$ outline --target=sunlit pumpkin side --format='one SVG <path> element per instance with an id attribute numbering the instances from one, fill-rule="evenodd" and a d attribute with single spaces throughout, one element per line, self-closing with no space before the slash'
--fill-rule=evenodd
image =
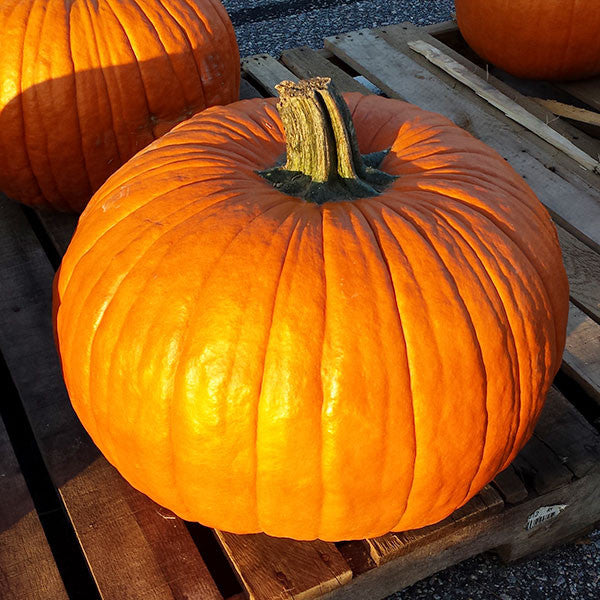
<path id="1" fill-rule="evenodd" d="M 563 80 L 583 79 L 600 73 L 600 3 L 596 0 L 591 1 L 569 0 L 455 0 L 456 16 L 461 33 L 470 46 L 485 60 L 515 76 L 534 79 Z"/>
<path id="2" fill-rule="evenodd" d="M 0 28 L 2 39 L 0 58 L 0 190 L 13 199 L 31 205 L 80 213 L 91 196 L 121 164 L 176 124 L 208 106 L 236 101 L 239 96 L 239 55 L 233 27 L 220 0 L 4 0 L 0 4 Z"/>
<path id="3" fill-rule="evenodd" d="M 529 438 L 561 359 L 568 307 L 568 287 L 557 236 L 549 216 L 528 186 L 497 153 L 441 116 L 396 100 L 348 93 L 343 102 L 325 78 L 280 85 L 281 101 L 257 99 L 209 109 L 181 124 L 125 165 L 97 192 L 83 214 L 56 280 L 57 339 L 65 380 L 75 411 L 102 452 L 132 485 L 182 517 L 235 533 L 261 532 L 291 538 L 337 540 L 368 537 L 432 524 L 452 513 L 508 465 Z"/>

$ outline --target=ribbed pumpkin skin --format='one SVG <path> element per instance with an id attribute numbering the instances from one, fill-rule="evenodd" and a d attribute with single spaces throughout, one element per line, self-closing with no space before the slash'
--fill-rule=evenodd
<path id="1" fill-rule="evenodd" d="M 455 0 L 457 22 L 461 32 L 466 41 L 482 58 L 516 76 L 524 78 L 556 80 L 583 79 L 600 73 L 600 0 Z"/>
<path id="2" fill-rule="evenodd" d="M 362 153 L 392 147 L 381 168 L 399 178 L 378 197 L 317 205 L 277 192 L 255 172 L 273 165 L 284 150 L 283 133 L 273 100 L 247 101 L 205 111 L 179 126 L 128 162 L 98 191 L 83 214 L 56 281 L 57 335 L 66 384 L 77 414 L 101 450 L 131 484 L 182 517 L 233 532 L 260 532 L 301 539 L 342 540 L 419 527 L 438 521 L 464 503 L 514 458 L 530 435 L 563 352 L 569 291 L 555 231 L 547 213 L 521 178 L 496 153 L 442 117 L 395 100 L 348 94 Z"/>
<path id="3" fill-rule="evenodd" d="M 233 102 L 239 98 L 239 54 L 231 22 L 220 0 L 20 0 L 3 0 L 0 4 L 0 30 L 3 36 L 0 57 L 0 189 L 10 197 L 29 205 L 44 206 L 63 211 L 81 211 L 91 196 L 121 164 L 177 123 L 208 106 Z"/>

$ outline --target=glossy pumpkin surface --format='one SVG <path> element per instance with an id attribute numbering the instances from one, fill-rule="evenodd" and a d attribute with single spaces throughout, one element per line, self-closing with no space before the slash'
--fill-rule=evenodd
<path id="1" fill-rule="evenodd" d="M 600 73 L 600 2 L 596 0 L 587 1 L 577 0 L 455 0 L 457 21 L 461 32 L 467 42 L 481 57 L 515 76 L 524 78 L 558 80 L 583 79 Z"/>
<path id="2" fill-rule="evenodd" d="M 239 56 L 232 26 L 225 10 L 218 0 L 4 0 L 0 5 L 0 30 L 3 36 L 0 56 L 0 189 L 10 197 L 30 205 L 43 206 L 65 211 L 81 211 L 95 190 L 125 161 L 177 123 L 208 106 L 233 102 L 239 98 Z"/>
<path id="3" fill-rule="evenodd" d="M 393 99 L 347 94 L 362 153 L 392 148 L 380 168 L 398 178 L 377 197 L 316 204 L 279 192 L 256 173 L 275 164 L 286 148 L 274 100 L 251 100 L 209 109 L 180 125 L 127 163 L 98 191 L 83 214 L 56 280 L 57 338 L 66 383 L 75 411 L 100 449 L 131 484 L 186 519 L 237 533 L 260 532 L 301 539 L 342 540 L 425 526 L 446 517 L 508 465 L 529 438 L 561 359 L 567 317 L 568 287 L 555 231 L 547 213 L 526 184 L 498 154 L 442 117 Z"/>

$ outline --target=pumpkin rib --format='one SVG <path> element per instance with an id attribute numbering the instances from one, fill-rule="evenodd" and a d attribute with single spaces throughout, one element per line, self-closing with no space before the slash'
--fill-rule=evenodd
<path id="1" fill-rule="evenodd" d="M 71 29 L 71 18 L 73 3 L 66 3 L 67 18 L 66 34 L 68 38 L 67 46 L 69 51 L 65 54 L 68 58 L 73 78 L 73 108 L 72 112 L 77 128 L 74 136 L 80 152 L 80 156 L 83 163 L 82 175 L 87 183 L 86 193 L 91 193 L 93 188 L 89 174 L 86 155 L 83 145 L 82 138 L 83 132 L 79 110 L 78 102 L 77 85 L 76 68 L 72 44 L 73 40 Z M 69 210 L 75 210 L 75 202 L 68 198 L 67 202 Z"/>
<path id="2" fill-rule="evenodd" d="M 141 112 L 147 117 L 144 120 L 147 132 L 150 139 L 154 140 L 155 136 L 148 117 L 151 113 L 148 100 L 147 92 L 143 77 L 141 68 L 127 31 L 125 27 L 110 0 L 105 0 L 105 4 L 112 15 L 117 26 L 122 34 L 119 44 L 115 44 L 107 43 L 108 56 L 110 57 L 110 68 L 114 69 L 116 84 L 110 85 L 111 93 L 113 89 L 118 90 L 118 95 L 115 99 L 115 104 L 123 108 L 123 105 L 129 101 L 122 87 L 118 72 L 119 66 L 114 59 L 114 48 L 121 45 L 127 49 L 131 59 L 131 64 L 134 65 L 137 73 L 140 90 L 136 90 L 136 95 L 140 100 L 143 105 Z M 119 132 L 128 126 L 127 119 L 120 109 Z M 136 153 L 131 151 L 130 141 L 125 156 L 130 156 Z M 116 135 L 118 140 L 120 135 Z"/>
<path id="3" fill-rule="evenodd" d="M 489 439 L 489 383 L 488 366 L 485 361 L 479 332 L 473 320 L 471 307 L 463 295 L 453 273 L 455 269 L 449 267 L 430 237 L 426 232 L 422 231 L 421 235 L 426 236 L 451 278 L 459 299 L 464 307 L 475 341 L 483 375 L 483 384 L 485 399 L 483 406 L 485 415 L 483 428 L 485 432 L 477 468 L 464 497 L 459 506 L 463 505 L 470 497 L 471 491 L 483 465 L 483 459 Z M 413 204 L 415 212 L 435 217 L 436 229 L 440 228 L 443 233 L 449 237 L 448 241 L 465 262 L 471 279 L 479 283 L 479 279 L 472 267 L 457 243 L 446 223 L 438 219 L 434 211 L 428 210 L 419 203 Z M 481 285 L 482 291 L 490 305 L 491 301 Z M 434 239 L 438 239 L 437 235 Z"/>
<path id="4" fill-rule="evenodd" d="M 482 272 L 490 283 L 493 291 L 497 298 L 499 307 L 502 309 L 504 318 L 500 319 L 495 305 L 489 296 L 483 283 L 480 284 L 485 295 L 488 299 L 492 311 L 497 317 L 499 324 L 506 326 L 513 346 L 515 346 L 514 337 L 514 333 L 503 301 L 498 289 L 482 261 L 480 253 L 476 247 L 468 241 L 461 231 L 454 226 L 448 219 L 444 213 L 444 208 L 437 206 L 432 200 L 431 204 L 433 212 L 447 224 L 466 245 L 471 250 L 473 258 L 477 261 L 481 268 Z M 479 488 L 490 481 L 478 482 L 477 478 L 480 474 L 482 468 L 487 465 L 483 460 L 489 439 L 489 428 L 488 430 L 479 469 L 476 474 L 471 485 L 465 501 L 469 499 Z M 506 444 L 500 461 L 495 467 L 494 472 L 498 472 L 500 465 L 504 464 L 507 457 L 514 448 Z M 468 226 L 461 217 L 460 213 L 448 210 L 459 222 L 463 222 L 468 228 Z M 507 437 L 515 438 L 520 422 L 516 422 L 517 428 L 511 428 L 511 435 Z M 516 383 L 519 384 L 519 370 L 513 366 L 513 375 L 516 374 Z M 520 387 L 516 394 L 518 401 L 517 411 L 520 413 Z M 518 360 L 518 354 L 514 353 L 514 358 L 511 358 L 511 366 L 514 360 Z M 481 282 L 479 275 L 475 274 L 476 280 Z M 489 407 L 486 414 L 490 414 Z M 515 390 L 514 384 L 512 389 Z"/>
<path id="5" fill-rule="evenodd" d="M 95 19 L 89 6 L 86 4 L 90 20 L 90 28 L 94 39 L 97 55 L 97 69 L 100 73 L 104 82 L 104 90 L 111 120 L 111 127 L 109 133 L 114 139 L 114 145 L 119 161 L 123 162 L 128 159 L 129 154 L 128 149 L 123 149 L 116 132 L 121 130 L 124 118 L 117 118 L 117 106 L 123 102 L 122 91 L 119 86 L 112 85 L 107 76 L 106 70 L 113 70 L 119 66 L 115 64 L 112 48 L 112 44 L 108 41 L 111 37 L 111 33 L 106 26 L 104 18 Z M 122 27 L 108 0 L 104 0 L 104 4 L 108 9 L 119 27 Z M 99 39 L 101 39 L 104 47 L 104 51 L 101 50 Z M 124 31 L 122 29 L 123 36 L 127 37 Z M 90 188 L 93 189 L 93 187 L 90 182 Z M 88 167 L 85 172 L 89 172 Z M 108 61 L 104 60 L 108 57 Z"/>
<path id="6" fill-rule="evenodd" d="M 281 209 L 290 202 L 282 202 L 279 198 L 272 204 L 271 204 L 264 210 L 250 218 L 229 241 L 218 258 L 214 262 L 208 272 L 204 273 L 203 283 L 198 285 L 190 302 L 193 306 L 192 310 L 188 313 L 181 342 L 179 356 L 173 376 L 175 383 L 181 379 L 180 374 L 182 367 L 186 362 L 184 358 L 188 349 L 190 335 L 189 334 L 189 324 L 197 313 L 202 309 L 198 301 L 203 291 L 204 285 L 210 276 L 217 268 L 219 264 L 231 246 L 238 238 L 242 234 L 255 222 L 274 209 Z M 169 432 L 171 441 L 170 446 L 174 457 L 176 455 L 174 442 L 172 436 L 173 428 L 169 428 Z M 171 406 L 171 419 L 177 395 L 176 386 L 173 393 L 173 398 Z M 183 503 L 188 513 L 193 514 L 189 509 L 186 502 Z M 178 468 L 175 465 L 174 469 L 176 481 Z"/>
<path id="7" fill-rule="evenodd" d="M 195 58 L 193 46 L 186 30 L 178 19 L 177 20 L 171 10 L 167 1 L 162 1 L 161 5 L 169 16 L 173 25 L 177 28 L 188 47 L 197 76 L 202 95 L 202 101 L 204 105 L 206 96 L 204 90 L 204 84 L 200 70 Z M 172 65 L 174 72 L 177 73 L 171 54 L 167 52 L 167 55 Z M 180 83 L 184 97 L 186 96 L 185 90 L 185 86 L 178 76 L 177 78 Z M 194 103 L 193 98 L 186 98 L 186 104 L 191 107 Z M 158 31 L 157 26 L 153 23 L 154 28 Z"/>
<path id="8" fill-rule="evenodd" d="M 522 424 L 527 422 L 520 409 L 517 433 L 513 440 L 513 446 L 509 456 L 514 458 L 514 451 L 522 438 L 525 435 L 522 430 Z M 499 231 L 514 247 L 522 258 L 527 256 L 516 241 L 506 232 L 501 227 Z M 538 274 L 538 282 L 541 287 L 541 291 L 546 300 L 545 305 L 551 308 L 551 305 L 541 278 Z M 509 289 L 512 301 L 515 306 L 519 304 L 515 296 L 511 286 Z M 520 289 L 530 296 L 528 285 L 524 282 Z M 537 270 L 528 258 L 528 262 L 533 272 L 537 274 Z M 498 262 L 499 274 L 504 271 Z M 457 218 L 461 215 L 455 211 L 451 211 Z M 522 385 L 522 377 L 519 375 L 519 385 Z M 482 239 L 484 246 L 487 246 L 487 241 Z M 510 270 L 510 265 L 507 265 L 507 274 Z M 523 396 L 523 390 L 521 389 L 519 397 Z M 518 365 L 522 360 L 517 356 Z M 532 369 L 531 363 L 529 370 L 530 372 Z M 505 465 L 510 461 L 506 460 Z M 503 274 L 503 278 L 508 276 Z M 522 331 L 527 331 L 524 327 Z M 526 335 L 526 340 L 530 337 Z M 522 319 L 520 319 L 523 324 L 524 322 Z M 520 365 L 519 369 L 523 368 Z M 522 408 L 522 403 L 519 404 Z M 521 314 L 516 312 L 519 316 Z M 527 376 L 525 379 L 528 380 Z"/>
<path id="9" fill-rule="evenodd" d="M 324 414 L 325 398 L 324 366 L 325 344 L 326 340 L 325 333 L 327 329 L 328 306 L 327 281 L 327 266 L 325 246 L 325 211 L 320 209 L 319 213 L 321 218 L 321 245 L 320 250 L 322 258 L 323 286 L 323 327 L 320 346 L 321 350 L 319 360 L 319 373 L 321 396 L 320 418 L 319 429 L 320 434 L 319 441 L 320 468 L 318 482 L 319 480 L 319 493 L 321 509 L 317 512 L 316 527 L 318 532 L 323 532 L 324 516 L 323 506 L 325 495 L 325 480 L 326 478 L 324 456 L 324 434 L 325 424 L 323 414 Z"/>
<path id="10" fill-rule="evenodd" d="M 22 97 L 22 84 L 24 52 L 24 46 L 28 17 L 21 14 L 24 10 L 28 12 L 28 8 L 23 2 L 13 1 L 9 9 L 5 8 L 7 3 L 0 4 L 0 11 L 7 11 L 2 17 L 7 25 L 6 29 L 12 33 L 16 39 L 11 47 L 15 53 L 19 53 L 16 68 L 14 69 L 15 95 L 19 97 L 18 102 L 9 103 L 0 113 L 3 118 L 2 128 L 0 130 L 0 136 L 6 140 L 4 135 L 9 127 L 15 126 L 19 129 L 12 134 L 25 140 L 25 130 L 24 107 Z M 10 170 L 6 181 L 7 191 L 11 192 L 10 182 L 16 181 L 15 186 L 28 187 L 27 193 L 34 196 L 41 193 L 40 186 L 32 171 L 31 161 L 24 143 L 21 147 L 11 148 L 13 155 L 6 163 Z M 6 113 L 9 107 L 18 113 L 15 118 L 5 124 Z M 20 181 L 23 170 L 31 174 L 29 181 L 24 182 Z M 14 153 L 19 151 L 20 164 L 14 165 Z M 2 144 L 8 154 L 9 143 Z M 0 71 L 0 77 L 4 77 L 4 72 Z M 0 67 L 4 67 L 4 63 L 0 63 Z"/>
<path id="11" fill-rule="evenodd" d="M 84 302 L 80 305 L 78 313 L 68 315 L 74 323 L 79 323 L 84 307 L 88 304 L 90 296 L 94 293 L 98 285 L 100 285 L 104 276 L 111 266 L 111 261 L 107 261 L 105 255 L 98 250 L 98 243 L 102 243 L 100 238 L 97 242 L 88 249 L 85 253 L 81 255 L 75 267 L 81 267 L 90 251 L 94 250 L 94 252 L 99 253 L 98 260 L 101 261 L 104 268 L 99 270 L 95 269 L 95 264 L 87 266 L 87 270 L 94 273 L 95 281 L 90 281 L 86 278 L 82 278 L 82 282 L 87 284 L 88 288 Z M 61 287 L 60 294 L 60 298 L 64 297 L 68 290 L 71 277 L 75 274 L 75 270 L 72 270 L 70 275 Z M 64 336 L 63 347 L 73 347 L 73 329 Z M 130 241 L 130 244 L 144 236 L 148 230 L 154 226 L 150 223 L 142 229 L 138 231 L 137 237 Z M 180 206 L 175 210 L 168 214 L 167 218 L 184 211 L 188 209 L 188 205 L 184 206 Z M 230 199 L 221 199 L 203 208 L 207 210 L 222 202 L 226 202 Z M 79 294 L 79 289 L 69 290 L 70 294 Z M 141 210 L 148 207 L 150 202 L 137 209 Z M 68 356 L 68 352 L 63 348 L 64 356 Z M 118 226 L 117 222 L 114 227 Z M 165 235 L 169 232 L 164 232 Z"/>
<path id="12" fill-rule="evenodd" d="M 85 300 L 82 304 L 82 309 L 87 305 L 91 295 L 95 293 L 97 287 L 103 283 L 103 279 L 111 266 L 111 261 L 107 261 L 105 256 L 101 254 L 100 258 L 105 266 L 106 267 L 96 274 L 96 281 L 89 285 L 85 299 Z M 117 287 L 103 309 L 101 316 L 97 317 L 99 325 L 107 309 L 118 291 L 118 287 Z M 131 241 L 132 244 L 136 239 L 142 238 L 145 233 L 154 226 L 150 223 L 146 227 L 138 232 L 138 236 Z M 106 448 L 106 452 L 110 457 L 114 454 L 109 450 L 105 441 L 99 439 L 98 445 Z M 166 218 L 172 217 L 174 215 L 185 210 L 187 206 L 182 207 L 180 205 L 176 210 L 166 216 Z M 77 325 L 79 323 L 83 311 L 81 309 L 78 314 L 70 316 Z M 101 431 L 98 427 L 98 420 L 97 415 L 92 410 L 89 414 L 94 418 L 95 427 L 96 431 Z M 156 239 L 146 251 L 141 254 L 138 260 L 142 260 L 147 253 L 155 244 L 160 238 Z M 93 351 L 95 336 L 91 341 L 89 351 L 88 353 L 90 357 L 93 355 Z M 67 344 L 63 344 L 66 346 L 75 349 L 72 341 L 67 336 Z M 78 263 L 78 266 L 88 253 L 82 255 Z M 63 297 L 68 287 L 68 281 L 62 295 Z M 171 230 L 167 230 L 161 235 L 167 235 Z M 89 250 L 93 249 L 97 252 L 97 246 L 95 245 Z M 123 278 L 124 279 L 130 273 L 126 273 Z M 63 352 L 68 356 L 67 352 L 63 348 Z M 88 383 L 91 390 L 92 386 Z M 130 271 L 134 271 L 132 267 Z M 91 398 L 91 394 L 87 395 Z M 89 402 L 90 406 L 93 402 Z M 97 334 L 98 329 L 97 327 L 96 332 Z"/>
<path id="13" fill-rule="evenodd" d="M 394 302 L 396 306 L 396 312 L 398 321 L 399 331 L 404 343 L 406 356 L 404 364 L 408 378 L 409 390 L 410 388 L 412 393 L 410 362 L 408 359 L 408 348 L 404 332 L 403 320 L 397 302 L 398 295 L 397 293 L 389 261 L 383 248 L 379 234 L 367 214 L 368 211 L 374 211 L 374 207 L 363 201 L 355 201 L 354 206 L 363 216 L 372 233 L 379 254 L 387 270 L 387 275 L 389 279 L 389 284 L 394 295 Z M 414 409 L 412 402 L 410 403 L 413 425 L 413 435 L 414 457 L 412 471 L 413 476 L 404 502 L 404 506 L 397 518 L 396 523 L 400 520 L 406 510 L 414 480 L 414 466 L 417 454 L 417 448 L 416 427 Z M 383 436 L 384 442 L 387 442 L 390 425 L 387 415 L 384 420 L 385 424 L 385 431 Z M 390 229 L 385 225 L 390 237 L 395 241 L 399 251 L 402 252 L 400 245 Z M 384 464 L 382 467 L 382 490 L 383 488 L 383 479 L 385 475 L 385 461 L 388 457 L 387 452 L 383 452 Z M 386 398 L 386 415 L 390 412 L 389 405 L 391 401 L 388 395 Z M 391 529 L 393 529 L 393 523 Z"/>
<path id="14" fill-rule="evenodd" d="M 23 28 L 22 44 L 19 47 L 21 48 L 20 67 L 14 71 L 18 74 L 19 80 L 19 90 L 17 95 L 19 99 L 20 111 L 24 143 L 23 145 L 24 153 L 27 163 L 28 168 L 32 176 L 32 180 L 42 194 L 42 188 L 34 170 L 27 142 L 27 131 L 25 115 L 24 95 L 23 84 L 24 60 L 25 53 L 23 49 L 27 35 L 27 31 L 30 24 L 30 10 L 29 9 L 24 17 L 25 21 Z M 14 5 L 17 9 L 18 3 Z"/>
<path id="15" fill-rule="evenodd" d="M 118 25 L 123 32 L 123 43 L 127 46 L 131 53 L 131 57 L 133 58 L 132 64 L 135 64 L 139 77 L 140 82 L 144 93 L 140 96 L 144 98 L 146 110 L 146 115 L 148 116 L 152 114 L 149 101 L 149 92 L 138 57 L 133 46 L 129 33 L 121 18 L 111 3 L 111 0 L 106 0 L 106 4 L 110 9 L 115 18 Z M 154 132 L 149 119 L 146 120 L 148 132 L 154 140 L 155 138 Z M 117 7 L 119 4 L 117 0 Z"/>
<path id="16" fill-rule="evenodd" d="M 415 229 L 423 239 L 431 250 L 448 276 L 451 283 L 450 287 L 454 292 L 456 299 L 460 304 L 462 308 L 462 312 L 469 324 L 468 328 L 472 334 L 472 340 L 475 345 L 475 352 L 479 361 L 479 366 L 483 375 L 483 383 L 485 399 L 482 406 L 485 415 L 482 426 L 484 437 L 479 452 L 478 467 L 473 475 L 471 480 L 467 486 L 461 504 L 467 497 L 471 486 L 481 464 L 481 458 L 483 457 L 487 435 L 488 412 L 487 407 L 487 370 L 483 358 L 483 354 L 477 331 L 475 327 L 466 302 L 461 293 L 452 269 L 450 269 L 430 236 L 420 223 L 415 221 L 413 215 L 403 211 L 403 218 L 407 220 Z M 397 212 L 397 207 L 392 207 L 385 202 L 385 198 L 380 198 L 379 202 L 383 204 L 390 210 Z M 412 207 L 418 214 L 424 214 L 418 205 Z M 425 214 L 427 221 L 430 216 L 426 212 Z"/>
<path id="17" fill-rule="evenodd" d="M 254 450 L 254 459 L 253 463 L 255 468 L 254 476 L 255 486 L 255 496 L 256 520 L 259 530 L 267 532 L 269 528 L 261 525 L 260 494 L 260 488 L 259 481 L 260 477 L 259 460 L 260 453 L 259 448 L 259 442 L 260 412 L 262 393 L 264 382 L 266 360 L 269 349 L 278 294 L 280 289 L 281 278 L 286 262 L 294 234 L 301 222 L 301 217 L 294 205 L 294 210 L 282 221 L 274 233 L 273 238 L 283 226 L 288 219 L 292 219 L 293 225 L 290 230 L 282 257 L 270 311 L 270 319 L 266 339 L 264 343 L 264 351 L 260 360 L 262 374 L 260 380 L 256 396 L 257 400 L 253 412 L 255 416 L 254 422 L 255 426 L 254 431 L 254 443 L 251 445 Z M 264 524 L 265 518 L 263 514 L 262 519 Z"/>
<path id="18" fill-rule="evenodd" d="M 513 349 L 511 361 L 512 366 L 513 396 L 517 401 L 517 405 L 516 409 L 517 419 L 514 419 L 507 441 L 500 464 L 503 464 L 512 450 L 508 443 L 509 438 L 514 438 L 519 427 L 518 416 L 520 414 L 521 396 L 518 365 L 513 364 L 518 357 L 514 332 L 501 294 L 482 259 L 478 250 L 471 241 L 467 238 L 463 232 L 450 222 L 444 208 L 438 206 L 434 206 L 434 210 L 438 216 L 446 222 L 448 226 L 453 229 L 456 233 L 472 251 L 472 255 L 479 264 L 483 275 L 486 276 L 496 297 L 498 306 L 502 310 L 502 315 L 498 315 L 499 323 L 506 326 L 510 344 Z M 461 221 L 467 229 L 470 225 L 464 220 L 459 212 L 447 210 L 460 223 Z M 490 300 L 493 310 L 496 311 L 494 303 Z"/>
<path id="19" fill-rule="evenodd" d="M 100 23 L 101 30 L 104 30 L 101 19 L 96 22 L 90 6 L 87 2 L 83 2 L 82 5 L 87 13 L 89 29 L 86 36 L 89 43 L 90 44 L 86 46 L 90 55 L 90 63 L 94 65 L 93 69 L 101 76 L 101 80 L 103 84 L 102 89 L 96 88 L 96 92 L 100 95 L 104 96 L 110 117 L 110 128 L 106 129 L 114 140 L 114 148 L 120 161 L 124 161 L 115 131 L 115 127 L 116 123 L 109 83 L 106 76 L 104 62 L 101 58 L 102 54 L 98 40 L 97 29 Z M 84 135 L 84 131 L 81 126 L 81 118 L 78 104 L 76 110 L 79 126 L 79 134 L 78 139 L 81 146 L 82 154 L 85 164 L 85 171 L 89 184 L 90 193 L 96 187 L 91 179 L 97 179 L 97 176 L 92 176 L 93 170 L 92 166 L 94 162 L 88 155 L 87 146 L 83 143 Z M 75 211 L 77 203 L 74 198 L 70 208 Z M 78 78 L 75 77 L 76 98 L 78 97 L 77 90 L 77 84 Z M 93 58 L 91 53 L 91 48 L 95 48 L 96 54 Z"/>
<path id="20" fill-rule="evenodd" d="M 131 3 L 136 6 L 143 19 L 146 21 L 154 33 L 153 37 L 164 55 L 172 73 L 172 81 L 176 81 L 179 85 L 178 93 L 187 101 L 185 98 L 185 89 L 179 77 L 171 55 L 168 51 L 158 26 L 151 17 L 151 10 L 145 10 L 141 3 L 136 0 L 130 0 Z M 159 5 L 164 8 L 165 8 L 166 12 L 170 15 L 163 2 Z M 204 90 L 202 82 L 200 84 L 202 88 L 204 98 Z M 154 132 L 154 127 L 153 132 L 155 138 L 159 137 Z M 152 3 L 150 6 L 145 8 L 152 8 Z M 179 24 L 175 25 L 179 28 Z"/>
<path id="21" fill-rule="evenodd" d="M 27 130 L 27 120 L 25 116 L 27 112 L 25 90 L 23 88 L 23 74 L 25 71 L 24 67 L 25 51 L 22 52 L 21 59 L 21 66 L 20 70 L 21 78 L 21 91 L 19 95 L 19 99 L 21 103 L 21 109 L 23 117 L 24 145 L 26 153 L 31 169 L 32 174 L 39 187 L 44 195 L 48 194 L 47 184 L 42 182 L 39 176 L 38 168 L 34 167 L 34 162 L 28 141 Z M 36 6 L 36 0 L 33 0 L 30 9 L 27 13 L 25 26 L 24 47 L 28 41 L 28 34 L 33 20 L 32 14 Z M 39 36 L 35 36 L 36 41 L 39 46 Z M 31 94 L 27 94 L 27 98 L 31 98 Z M 35 94 L 36 98 L 36 107 L 37 109 L 37 94 Z M 40 112 L 36 110 L 35 113 Z"/>
<path id="22" fill-rule="evenodd" d="M 62 196 L 61 188 L 53 168 L 52 158 L 52 154 L 49 147 L 49 133 L 56 124 L 51 124 L 48 128 L 45 119 L 46 115 L 40 109 L 38 89 L 35 85 L 28 91 L 33 90 L 33 94 L 37 105 L 37 115 L 39 130 L 42 134 L 45 151 L 46 165 L 46 171 L 48 172 L 52 187 L 56 190 L 57 196 Z M 47 29 L 49 13 L 48 7 L 44 5 L 44 13 L 37 37 L 36 42 L 35 63 L 36 67 L 34 72 L 41 68 L 42 61 L 39 60 L 40 56 L 40 51 L 45 32 Z M 34 76 L 34 80 L 37 81 L 37 76 Z"/>
<path id="23" fill-rule="evenodd" d="M 519 250 L 522 257 L 526 258 L 529 263 L 536 274 L 543 289 L 550 308 L 555 306 L 548 288 L 550 272 L 544 277 L 535 261 L 536 256 L 535 252 L 528 252 L 521 244 L 522 237 L 518 237 L 511 234 L 512 229 L 492 213 L 485 212 L 479 207 L 467 202 L 463 199 L 448 195 L 448 190 L 442 190 L 436 189 L 434 193 L 441 194 L 452 199 L 459 204 L 473 209 L 480 214 L 486 216 L 487 220 L 505 234 Z M 549 219 L 541 219 L 540 215 L 533 211 L 529 204 L 523 203 L 520 205 L 525 208 L 525 213 L 530 213 L 529 220 L 533 217 L 538 224 L 545 229 L 550 223 Z M 557 322 L 555 326 L 555 338 L 553 346 L 558 346 L 558 329 L 562 325 Z"/>

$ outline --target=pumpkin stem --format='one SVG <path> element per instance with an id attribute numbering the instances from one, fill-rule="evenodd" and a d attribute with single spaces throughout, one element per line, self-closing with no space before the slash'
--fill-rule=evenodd
<path id="1" fill-rule="evenodd" d="M 317 77 L 299 82 L 284 81 L 275 87 L 280 95 L 277 109 L 282 121 L 286 139 L 286 163 L 258 173 L 277 189 L 286 194 L 302 197 L 308 201 L 320 204 L 329 201 L 337 201 L 376 196 L 397 178 L 377 169 L 389 150 L 364 156 L 360 154 L 354 127 L 348 106 L 333 85 L 330 78 Z"/>

